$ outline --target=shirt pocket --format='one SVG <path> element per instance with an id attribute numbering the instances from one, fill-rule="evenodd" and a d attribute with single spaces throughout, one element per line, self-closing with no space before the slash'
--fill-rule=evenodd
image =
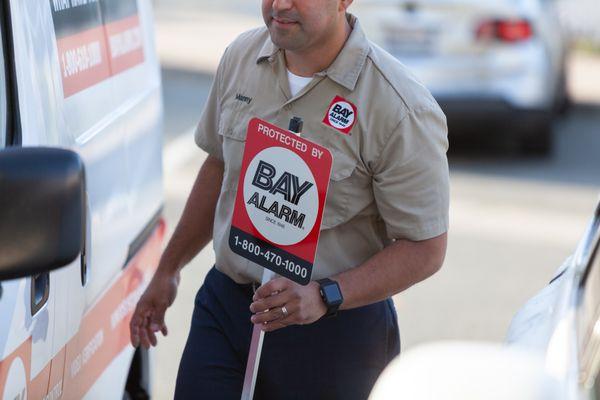
<path id="1" fill-rule="evenodd" d="M 225 162 L 225 166 L 222 189 L 232 190 L 236 190 L 238 182 L 246 140 L 247 128 L 247 119 L 236 104 L 230 104 L 223 107 L 219 125 L 218 133 L 222 138 L 223 157 Z"/>
<path id="2" fill-rule="evenodd" d="M 350 200 L 352 192 L 352 175 L 357 165 L 356 160 L 337 150 L 330 149 L 333 157 L 333 163 L 324 213 L 322 225 L 323 229 L 330 229 L 343 223 L 348 220 L 350 211 Z"/>

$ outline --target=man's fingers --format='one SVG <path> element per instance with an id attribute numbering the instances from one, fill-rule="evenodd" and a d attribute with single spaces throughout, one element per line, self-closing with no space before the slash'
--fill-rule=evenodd
<path id="1" fill-rule="evenodd" d="M 284 314 L 281 306 L 275 307 L 271 309 L 267 312 L 263 312 L 256 314 L 251 317 L 251 322 L 255 324 L 261 324 L 274 322 L 278 322 L 284 320 L 288 320 L 297 310 L 297 305 L 293 303 L 289 303 L 285 305 L 287 311 L 287 315 Z"/>
<path id="2" fill-rule="evenodd" d="M 144 310 L 145 306 L 140 303 L 136 307 L 134 313 L 130 322 L 130 336 L 131 342 L 134 347 L 139 347 L 141 339 L 140 335 L 140 331 L 143 329 L 144 325 L 146 311 Z"/>
<path id="3" fill-rule="evenodd" d="M 166 313 L 166 307 L 160 307 L 153 312 L 151 318 L 150 326 L 152 333 L 160 331 L 165 337 L 168 332 L 166 325 L 164 321 L 165 311 Z"/>
<path id="4" fill-rule="evenodd" d="M 156 346 L 157 344 L 157 339 L 155 334 L 151 329 L 147 329 L 147 335 L 149 339 L 150 343 L 152 346 Z"/>
<path id="5" fill-rule="evenodd" d="M 168 334 L 168 330 L 164 320 L 166 307 L 149 306 L 140 302 L 135 310 L 130 323 L 130 330 L 131 342 L 134 347 L 141 345 L 146 348 L 157 345 L 157 338 L 155 333 L 159 331 L 165 336 Z"/>
<path id="6" fill-rule="evenodd" d="M 274 308 L 279 307 L 287 303 L 289 299 L 289 295 L 288 291 L 284 291 L 274 295 L 260 299 L 252 303 L 250 307 L 251 312 L 256 313 L 263 312 L 270 309 Z"/>
<path id="7" fill-rule="evenodd" d="M 147 322 L 144 328 L 148 340 L 150 345 L 155 346 L 159 343 L 155 333 L 160 331 L 165 337 L 168 332 L 166 326 L 164 322 L 164 318 L 166 307 L 157 307 L 156 305 L 146 318 Z"/>
<path id="8" fill-rule="evenodd" d="M 148 335 L 148 330 L 145 326 L 140 329 L 139 333 L 140 339 L 140 343 L 144 348 L 148 349 L 151 345 L 150 339 Z"/>
<path id="9" fill-rule="evenodd" d="M 281 292 L 285 290 L 289 285 L 292 282 L 286 278 L 281 277 L 272 280 L 265 284 L 259 287 L 256 291 L 253 298 L 254 301 L 271 296 L 275 292 Z"/>
<path id="10" fill-rule="evenodd" d="M 168 334 L 168 330 L 166 324 L 161 324 L 151 323 L 149 326 L 149 332 L 156 333 L 156 332 L 160 332 L 164 335 L 162 336 L 167 336 Z"/>
<path id="11" fill-rule="evenodd" d="M 130 323 L 130 339 L 133 347 L 138 347 L 140 343 L 139 331 L 139 327 L 137 322 L 136 321 L 135 323 L 133 319 Z"/>
<path id="12" fill-rule="evenodd" d="M 263 313 L 257 314 L 251 317 L 251 322 L 255 324 L 261 324 L 270 322 L 282 318 L 282 314 L 281 311 L 271 311 Z"/>

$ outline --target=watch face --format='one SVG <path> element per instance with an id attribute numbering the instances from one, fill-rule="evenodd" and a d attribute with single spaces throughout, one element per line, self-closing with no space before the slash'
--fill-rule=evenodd
<path id="1" fill-rule="evenodd" d="M 337 285 L 335 284 L 327 284 L 329 285 L 324 285 L 324 287 L 322 287 L 325 297 L 329 303 L 333 303 L 337 302 L 341 300 L 341 297 L 340 292 Z"/>

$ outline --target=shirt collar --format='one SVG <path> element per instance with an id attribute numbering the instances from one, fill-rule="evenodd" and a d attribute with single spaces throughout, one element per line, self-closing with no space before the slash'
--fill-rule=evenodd
<path id="1" fill-rule="evenodd" d="M 268 36 L 263 45 L 256 60 L 257 64 L 267 60 L 271 63 L 273 63 L 276 57 L 276 56 L 280 49 L 270 40 L 270 36 Z"/>
<path id="2" fill-rule="evenodd" d="M 337 83 L 352 91 L 355 87 L 359 76 L 370 50 L 370 45 L 361 27 L 357 18 L 353 15 L 348 13 L 347 15 L 352 31 L 341 51 L 327 70 L 315 74 L 319 76 L 327 76 Z M 281 49 L 276 46 L 268 37 L 262 47 L 257 58 L 256 62 L 260 63 L 266 60 L 272 64 L 278 59 L 277 54 Z"/>

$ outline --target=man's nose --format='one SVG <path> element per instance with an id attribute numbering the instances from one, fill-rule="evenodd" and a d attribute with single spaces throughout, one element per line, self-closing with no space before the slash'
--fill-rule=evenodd
<path id="1" fill-rule="evenodd" d="M 273 0 L 272 7 L 272 8 L 275 12 L 288 10 L 292 8 L 293 8 L 294 0 Z"/>

